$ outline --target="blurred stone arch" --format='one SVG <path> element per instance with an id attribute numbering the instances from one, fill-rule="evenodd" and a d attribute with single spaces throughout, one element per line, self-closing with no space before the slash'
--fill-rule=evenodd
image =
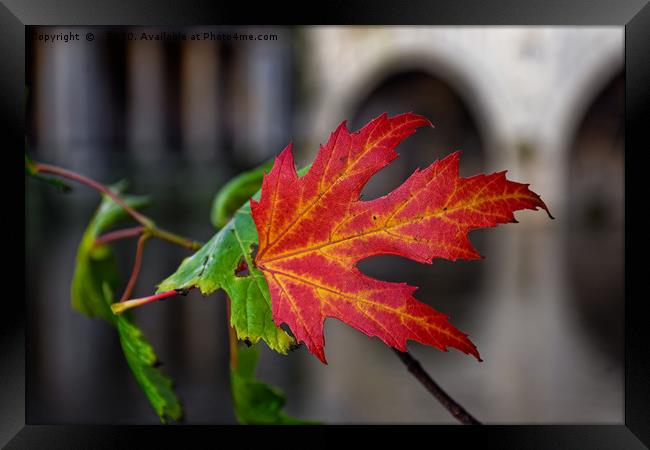
<path id="1" fill-rule="evenodd" d="M 391 80 L 406 74 L 420 74 L 423 78 L 427 76 L 445 86 L 458 99 L 470 116 L 481 139 L 483 149 L 488 155 L 489 165 L 500 158 L 492 153 L 498 140 L 498 125 L 494 119 L 499 116 L 498 107 L 493 100 L 488 84 L 498 82 L 484 69 L 479 76 L 476 66 L 480 66 L 480 61 L 474 61 L 466 55 L 458 55 L 453 49 L 428 45 L 410 46 L 406 49 L 380 49 L 364 48 L 365 56 L 355 67 L 338 71 L 335 82 L 321 82 L 319 87 L 320 95 L 320 102 L 317 112 L 316 127 L 321 131 L 313 134 L 322 136 L 325 127 L 335 125 L 344 119 L 350 119 L 349 127 L 353 125 L 351 121 L 364 101 L 370 97 L 374 92 Z M 434 123 L 437 133 L 444 133 L 445 129 L 429 117 Z M 451 152 L 459 147 L 452 147 L 444 150 Z M 392 114 L 406 111 L 396 109 Z M 421 114 L 426 111 L 412 111 Z"/>
<path id="2" fill-rule="evenodd" d="M 558 141 L 569 146 L 588 109 L 611 81 L 615 79 L 624 70 L 624 40 L 604 39 L 587 41 L 572 50 L 576 57 L 572 59 L 575 65 L 563 77 L 563 83 L 557 86 L 557 95 L 555 95 L 546 115 L 550 120 L 546 123 L 546 127 L 555 130 Z M 557 148 L 567 148 L 561 146 Z"/>
<path id="3" fill-rule="evenodd" d="M 383 59 L 378 58 L 375 64 L 366 64 L 366 69 L 352 77 L 340 89 L 348 92 L 331 95 L 341 101 L 329 108 L 331 116 L 325 122 L 348 119 L 349 130 L 357 130 L 373 118 L 385 112 L 391 116 L 409 111 L 424 115 L 433 122 L 435 129 L 422 129 L 402 142 L 396 150 L 401 156 L 370 180 L 362 195 L 364 199 L 376 198 L 395 189 L 417 168 L 423 168 L 457 150 L 462 150 L 460 176 L 470 176 L 485 171 L 491 156 L 487 155 L 486 135 L 491 135 L 486 102 L 478 93 L 480 89 L 474 83 L 459 74 L 463 69 L 454 65 L 441 63 L 437 58 L 420 53 L 409 53 Z M 396 257 L 380 256 L 361 262 L 359 266 L 364 272 L 382 279 L 419 285 L 418 297 L 424 301 L 435 299 L 432 304 L 458 317 L 465 309 L 462 301 L 455 301 L 453 305 L 445 303 L 445 297 L 461 297 L 470 300 L 480 295 L 484 269 L 477 261 L 434 261 L 434 268 Z M 480 253 L 487 253 L 488 236 L 478 229 L 469 236 Z"/>
<path id="4" fill-rule="evenodd" d="M 570 172 L 572 149 L 576 136 L 588 110 L 610 82 L 624 71 L 624 44 L 622 31 L 616 39 L 607 34 L 595 35 L 589 40 L 579 41 L 580 44 L 569 48 L 570 53 L 563 58 L 572 64 L 571 69 L 563 72 L 562 81 L 555 86 L 555 93 L 542 113 L 543 117 L 549 119 L 540 123 L 539 137 L 544 144 L 544 155 L 538 170 L 540 190 L 548 188 L 552 193 L 553 212 L 559 217 L 566 217 L 571 213 L 568 199 L 571 187 L 569 181 L 571 176 Z"/>

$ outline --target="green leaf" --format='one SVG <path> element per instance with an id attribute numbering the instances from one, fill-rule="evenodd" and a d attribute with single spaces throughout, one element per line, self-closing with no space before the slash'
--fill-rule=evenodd
<path id="1" fill-rule="evenodd" d="M 72 190 L 72 187 L 58 178 L 45 176 L 39 173 L 38 172 L 36 164 L 32 160 L 25 152 L 25 170 L 26 174 L 34 178 L 45 182 L 57 187 L 63 192 L 68 192 Z"/>
<path id="2" fill-rule="evenodd" d="M 115 317 L 119 338 L 126 360 L 138 384 L 145 394 L 163 423 L 167 422 L 168 418 L 178 421 L 182 418 L 182 408 L 179 400 L 172 388 L 172 380 L 156 367 L 157 357 L 152 347 L 145 338 L 142 332 L 135 324 L 129 314 L 123 314 Z M 107 283 L 103 283 L 103 287 L 105 303 L 109 306 L 113 301 L 112 291 Z"/>
<path id="3" fill-rule="evenodd" d="M 258 358 L 259 350 L 256 346 L 249 347 L 237 346 L 237 367 L 231 370 L 231 385 L 234 408 L 237 420 L 243 424 L 309 424 L 314 422 L 303 421 L 286 415 L 282 410 L 286 400 L 281 391 L 274 387 L 255 379 L 254 374 Z"/>
<path id="4" fill-rule="evenodd" d="M 231 180 L 218 191 L 213 201 L 211 212 L 211 222 L 218 230 L 225 226 L 237 209 L 260 189 L 264 174 L 272 167 L 273 161 L 269 161 L 254 169 L 242 173 Z"/>
<path id="5" fill-rule="evenodd" d="M 250 207 L 248 203 L 238 210 L 232 220 L 198 251 L 193 255 L 185 259 L 175 273 L 162 282 L 158 287 L 158 292 L 185 288 L 198 287 L 203 295 L 209 295 L 222 287 L 232 300 L 231 317 L 231 324 L 236 330 L 238 339 L 247 339 L 255 345 L 261 338 L 272 349 L 285 355 L 295 342 L 285 331 L 275 325 L 272 319 L 270 294 L 263 274 L 252 265 L 251 250 L 252 246 L 257 244 L 257 232 L 250 213 Z M 249 275 L 239 276 L 236 272 L 241 262 L 245 262 Z"/>
<path id="6" fill-rule="evenodd" d="M 77 252 L 76 265 L 71 288 L 72 306 L 77 310 L 92 317 L 99 317 L 116 327 L 126 360 L 136 380 L 161 420 L 165 422 L 170 418 L 178 421 L 182 415 L 182 410 L 178 399 L 171 387 L 173 382 L 155 367 L 157 358 L 151 345 L 147 342 L 129 314 L 117 316 L 112 313 L 110 306 L 113 302 L 113 291 L 117 288 L 120 281 L 116 263 L 109 245 L 94 246 L 95 239 L 119 221 L 130 217 L 127 213 L 109 197 L 104 197 L 85 232 Z M 150 202 L 146 196 L 121 196 L 125 203 L 138 210 Z M 126 187 L 126 183 L 122 182 L 109 187 L 114 192 L 120 196 Z"/>
<path id="7" fill-rule="evenodd" d="M 71 287 L 71 295 L 73 308 L 91 317 L 100 317 L 113 324 L 115 320 L 114 315 L 105 301 L 102 286 L 104 282 L 108 283 L 110 288 L 114 290 L 118 288 L 119 276 L 116 263 L 111 249 L 106 245 L 94 247 L 95 239 L 119 221 L 129 217 L 128 213 L 107 196 L 103 196 L 101 203 L 85 231 L 77 251 L 76 264 Z M 147 196 L 122 196 L 126 204 L 134 208 L 141 208 L 150 202 Z M 119 196 L 126 187 L 126 182 L 119 182 L 109 188 Z"/>
<path id="8" fill-rule="evenodd" d="M 250 204 L 247 200 L 235 213 L 232 219 L 222 228 L 197 252 L 183 261 L 176 272 L 162 282 L 158 287 L 158 292 L 179 289 L 197 287 L 205 296 L 223 288 L 231 299 L 231 324 L 235 329 L 239 340 L 247 339 L 254 345 L 261 339 L 272 349 L 284 355 L 295 344 L 295 340 L 273 322 L 270 295 L 267 283 L 262 273 L 252 265 L 251 251 L 258 243 L 257 231 L 250 212 Z M 258 181 L 258 190 L 252 198 L 259 199 L 261 180 Z M 299 175 L 303 175 L 310 167 L 306 167 L 299 171 Z M 239 270 L 245 262 L 247 273 Z"/>

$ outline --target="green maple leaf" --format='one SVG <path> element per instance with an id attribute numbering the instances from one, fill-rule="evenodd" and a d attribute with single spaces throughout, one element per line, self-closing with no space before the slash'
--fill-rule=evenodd
<path id="1" fill-rule="evenodd" d="M 158 292 L 196 287 L 205 295 L 211 294 L 222 287 L 232 300 L 231 317 L 231 324 L 236 330 L 238 339 L 247 339 L 255 345 L 261 338 L 270 348 L 285 355 L 294 343 L 293 338 L 275 324 L 272 319 L 270 294 L 264 276 L 252 265 L 251 250 L 257 243 L 257 232 L 250 213 L 250 208 L 247 203 L 238 210 L 233 218 L 207 243 L 197 252 L 183 261 L 177 271 L 158 286 Z M 243 262 L 247 265 L 249 274 L 241 277 L 236 273 Z"/>
<path id="2" fill-rule="evenodd" d="M 248 200 L 250 193 L 257 191 L 252 198 L 259 198 L 259 189 L 266 166 L 262 166 L 249 172 L 245 172 L 227 184 L 216 196 L 211 217 L 216 227 L 235 210 L 232 218 L 197 252 L 183 261 L 176 272 L 162 282 L 158 287 L 158 293 L 175 289 L 198 288 L 203 295 L 208 295 L 222 288 L 232 300 L 231 315 L 231 325 L 235 328 L 238 339 L 255 344 L 261 339 L 272 349 L 284 355 L 295 345 L 294 339 L 273 322 L 270 296 L 267 283 L 263 275 L 252 263 L 252 250 L 258 244 L 257 230 L 252 219 Z M 305 168 L 298 173 L 304 174 L 309 168 Z M 242 275 L 244 266 L 249 274 Z M 240 207 L 238 201 L 246 201 Z"/>
<path id="3" fill-rule="evenodd" d="M 260 349 L 254 346 L 249 348 L 238 345 L 237 352 L 237 367 L 231 370 L 231 385 L 234 410 L 238 421 L 243 424 L 312 424 L 317 422 L 304 421 L 286 415 L 282 410 L 286 400 L 283 394 L 276 388 L 255 379 L 254 375 Z"/>
<path id="4" fill-rule="evenodd" d="M 247 172 L 243 173 L 226 184 L 215 197 L 211 214 L 211 222 L 220 231 L 195 254 L 185 259 L 175 273 L 161 283 L 158 288 L 159 292 L 193 287 L 197 287 L 206 295 L 223 288 L 231 300 L 231 326 L 235 329 L 238 339 L 246 339 L 251 345 L 263 340 L 273 350 L 285 355 L 295 344 L 295 340 L 273 322 L 268 286 L 263 276 L 252 264 L 251 251 L 257 243 L 257 232 L 251 216 L 249 197 L 258 198 L 264 172 L 270 168 L 269 163 Z M 230 370 L 232 396 L 236 419 L 243 424 L 307 424 L 316 422 L 306 422 L 286 415 L 282 410 L 286 400 L 280 390 L 254 378 L 259 350 L 256 346 L 246 347 L 238 346 L 231 351 L 237 352 L 237 366 Z M 248 274 L 243 276 L 242 263 L 245 263 Z M 309 168 L 305 168 L 299 173 L 304 174 Z"/>

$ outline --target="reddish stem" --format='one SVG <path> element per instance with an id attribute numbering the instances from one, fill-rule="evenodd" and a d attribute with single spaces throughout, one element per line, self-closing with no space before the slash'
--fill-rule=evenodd
<path id="1" fill-rule="evenodd" d="M 144 245 L 150 236 L 149 234 L 143 234 L 139 239 L 137 244 L 135 258 L 133 267 L 131 275 L 124 292 L 119 302 L 123 302 L 129 298 L 135 286 L 141 266 L 142 256 Z"/>
<path id="2" fill-rule="evenodd" d="M 233 370 L 237 368 L 238 357 L 237 348 L 237 343 L 238 341 L 235 329 L 231 326 L 231 301 L 230 297 L 226 294 L 227 325 L 229 330 L 229 338 L 230 360 L 230 368 Z"/>
<path id="3" fill-rule="evenodd" d="M 33 174 L 44 173 L 48 173 L 72 180 L 86 185 L 103 193 L 111 198 L 119 205 L 147 230 L 154 237 L 194 250 L 200 249 L 202 245 L 200 242 L 194 241 L 156 227 L 152 221 L 129 206 L 118 196 L 105 186 L 89 178 L 72 171 L 55 166 L 41 163 L 26 163 L 28 168 Z M 120 236 L 120 238 L 129 236 Z"/>
<path id="4" fill-rule="evenodd" d="M 110 242 L 140 235 L 144 232 L 145 228 L 142 226 L 135 227 L 113 231 L 100 236 L 95 239 L 94 246 L 99 246 Z"/>
<path id="5" fill-rule="evenodd" d="M 128 205 L 107 187 L 89 178 L 71 171 L 58 167 L 42 163 L 38 163 L 33 166 L 35 173 L 48 173 L 60 176 L 86 185 L 103 193 L 111 198 L 134 218 L 138 222 L 145 227 L 151 227 L 151 221 L 141 214 L 136 211 Z"/>
<path id="6" fill-rule="evenodd" d="M 169 290 L 161 293 L 146 297 L 119 302 L 112 304 L 111 307 L 113 313 L 118 315 L 123 313 L 125 311 L 139 306 L 168 298 L 177 295 L 181 294 L 181 292 L 174 290 Z"/>

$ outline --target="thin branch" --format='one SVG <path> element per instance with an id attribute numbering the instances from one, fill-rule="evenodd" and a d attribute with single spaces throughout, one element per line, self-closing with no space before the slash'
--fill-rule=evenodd
<path id="1" fill-rule="evenodd" d="M 145 227 L 141 226 L 136 227 L 130 228 L 117 230 L 104 234 L 96 238 L 94 244 L 95 247 L 106 244 L 110 242 L 127 238 L 139 236 L 144 233 Z"/>
<path id="2" fill-rule="evenodd" d="M 119 205 L 148 231 L 152 236 L 192 250 L 197 250 L 201 248 L 203 244 L 199 242 L 183 237 L 171 232 L 156 227 L 152 220 L 138 212 L 127 204 L 117 195 L 107 187 L 100 183 L 85 176 L 69 170 L 48 164 L 27 162 L 26 165 L 31 174 L 48 173 L 54 175 L 84 184 L 98 191 L 103 193 L 115 201 Z M 129 236 L 120 236 L 120 238 Z"/>
<path id="3" fill-rule="evenodd" d="M 135 258 L 133 267 L 132 272 L 124 292 L 119 302 L 124 302 L 130 297 L 132 292 L 134 288 L 139 274 L 141 266 L 142 256 L 144 245 L 151 235 L 149 233 L 141 234 L 137 244 Z"/>
<path id="4" fill-rule="evenodd" d="M 152 224 L 150 220 L 129 206 L 118 196 L 104 185 L 89 178 L 69 170 L 65 169 L 59 167 L 41 163 L 37 163 L 32 167 L 36 173 L 49 173 L 81 183 L 101 192 L 110 197 L 138 222 L 145 227 L 150 227 Z"/>
<path id="5" fill-rule="evenodd" d="M 396 349 L 392 349 L 415 377 L 452 415 L 462 423 L 468 425 L 480 425 L 481 423 L 476 419 L 446 393 L 431 377 L 422 367 L 420 363 L 408 352 L 402 352 Z"/>

